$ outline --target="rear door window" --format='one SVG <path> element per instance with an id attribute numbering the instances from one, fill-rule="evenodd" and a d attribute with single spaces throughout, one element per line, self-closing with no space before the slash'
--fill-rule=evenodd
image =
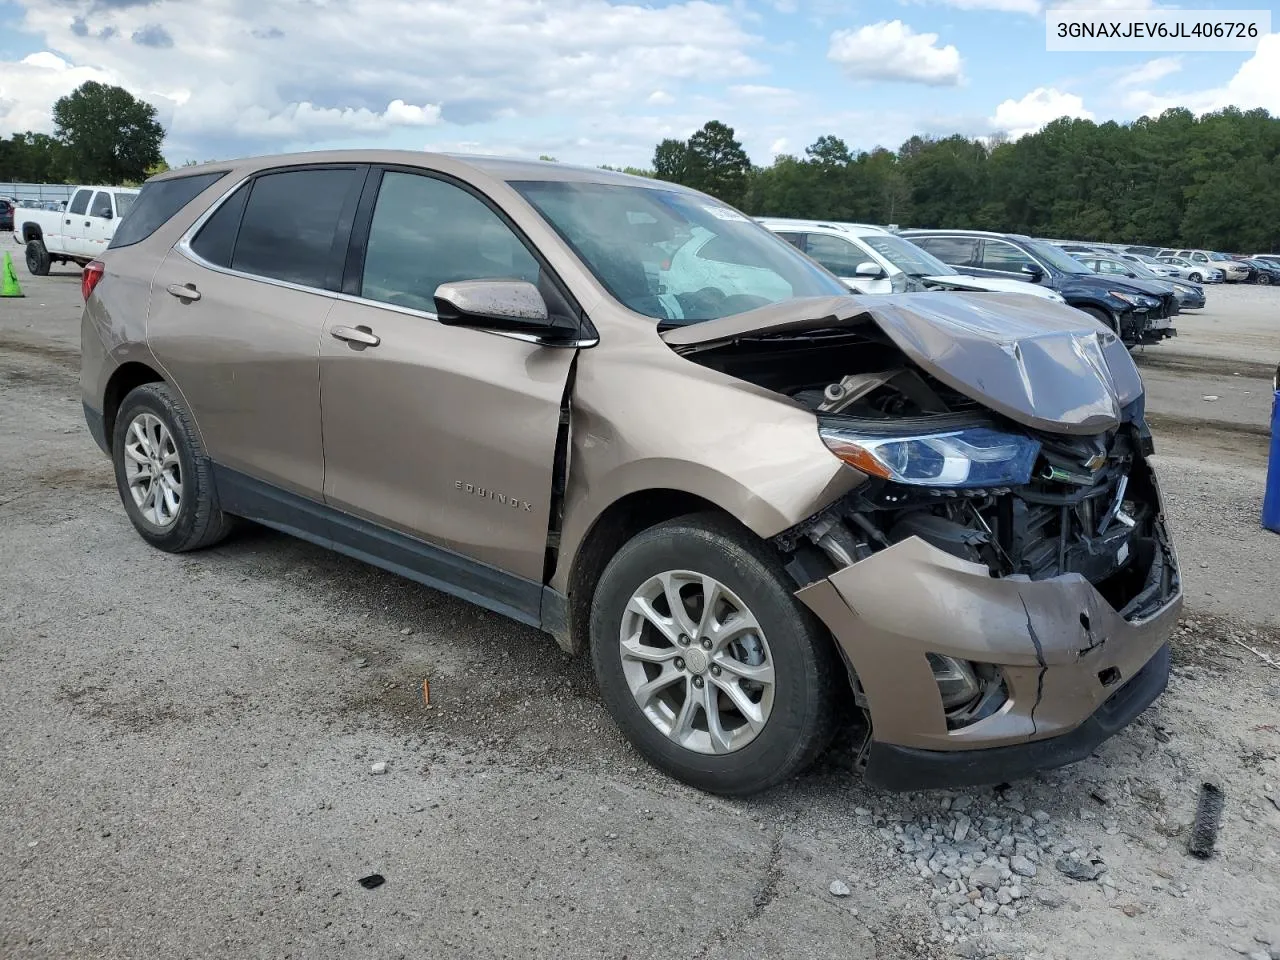
<path id="1" fill-rule="evenodd" d="M 199 194 L 226 175 L 225 171 L 198 174 L 145 183 L 129 209 L 129 216 L 119 225 L 107 249 L 113 249 L 133 245 L 146 239 L 167 222 Z"/>
<path id="2" fill-rule="evenodd" d="M 212 265 L 227 268 L 231 266 L 233 253 L 250 187 L 245 184 L 217 208 L 190 243 L 191 251 Z"/>
<path id="3" fill-rule="evenodd" d="M 954 266 L 975 266 L 975 259 L 977 254 L 978 242 L 977 238 L 957 237 L 908 237 L 908 239 L 945 263 Z"/>
<path id="4" fill-rule="evenodd" d="M 110 194 L 105 191 L 98 191 L 94 196 L 90 209 L 89 215 L 94 217 L 105 218 L 113 216 L 112 206 Z"/>
<path id="5" fill-rule="evenodd" d="M 356 167 L 302 169 L 262 175 L 253 181 L 235 243 L 230 267 L 238 271 L 319 289 L 337 289 L 340 284 L 342 258 L 345 251 L 346 233 L 339 239 L 339 218 L 351 193 L 359 188 Z"/>
<path id="6" fill-rule="evenodd" d="M 72 198 L 68 211 L 71 214 L 84 214 L 87 208 L 93 191 L 87 190 L 78 190 Z"/>

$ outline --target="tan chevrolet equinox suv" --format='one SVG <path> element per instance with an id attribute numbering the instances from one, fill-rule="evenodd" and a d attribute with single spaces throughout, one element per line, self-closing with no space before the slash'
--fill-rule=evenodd
<path id="1" fill-rule="evenodd" d="M 306 538 L 543 629 L 568 651 L 590 651 L 604 703 L 633 745 L 661 770 L 708 791 L 746 795 L 798 772 L 824 748 L 846 703 L 869 721 L 859 761 L 869 782 L 894 790 L 997 782 L 1082 758 L 1139 714 L 1164 689 L 1182 588 L 1150 456 L 1142 382 L 1123 344 L 1094 319 L 1069 307 L 1017 294 L 931 292 L 861 299 L 787 243 L 719 201 L 676 185 L 562 165 L 381 150 L 268 157 L 182 169 L 148 180 L 105 254 L 84 272 L 82 397 L 91 434 L 112 459 L 123 505 L 139 534 L 159 549 L 176 552 L 214 545 L 242 517 Z"/>

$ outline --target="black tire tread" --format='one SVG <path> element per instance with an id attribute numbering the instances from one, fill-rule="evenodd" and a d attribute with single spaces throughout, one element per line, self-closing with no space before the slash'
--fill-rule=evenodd
<path id="1" fill-rule="evenodd" d="M 225 539 L 234 529 L 236 519 L 220 509 L 210 460 L 205 453 L 189 413 L 168 385 L 162 382 L 152 382 L 137 387 L 124 398 L 117 414 L 112 450 L 121 497 L 132 520 L 133 514 L 126 487 L 120 480 L 121 468 L 119 464 L 124 434 L 131 419 L 132 408 L 143 406 L 167 418 L 178 443 L 185 445 L 190 463 L 191 482 L 184 481 L 186 503 L 194 503 L 194 517 L 188 524 L 182 516 L 165 536 L 158 537 L 140 527 L 139 532 L 153 545 L 168 552 L 187 552 L 210 547 Z"/>
<path id="2" fill-rule="evenodd" d="M 814 615 L 791 597 L 793 585 L 778 556 L 760 539 L 725 515 L 708 512 L 682 516 L 655 526 L 637 535 L 623 547 L 606 568 L 596 592 L 607 583 L 613 567 L 622 559 L 655 543 L 668 544 L 675 539 L 701 538 L 728 553 L 735 564 L 742 566 L 747 574 L 774 580 L 793 605 L 798 628 L 808 635 L 808 641 L 816 654 L 805 682 L 810 694 L 804 706 L 807 714 L 800 723 L 805 735 L 797 738 L 786 757 L 764 776 L 757 775 L 750 783 L 742 785 L 694 782 L 695 786 L 713 793 L 731 796 L 748 795 L 768 789 L 804 770 L 830 745 L 838 726 L 838 698 L 847 688 L 846 674 L 827 631 Z M 602 613 L 598 604 L 592 604 L 592 654 L 598 677 L 605 648 L 596 641 L 602 626 L 596 620 Z M 616 631 L 615 625 L 607 635 L 611 640 Z"/>
<path id="3" fill-rule="evenodd" d="M 41 239 L 36 238 L 27 243 L 27 263 L 28 271 L 34 276 L 47 276 L 50 271 L 52 260 Z M 36 258 L 39 266 L 33 269 L 30 260 L 30 253 L 33 246 L 38 252 Z"/>

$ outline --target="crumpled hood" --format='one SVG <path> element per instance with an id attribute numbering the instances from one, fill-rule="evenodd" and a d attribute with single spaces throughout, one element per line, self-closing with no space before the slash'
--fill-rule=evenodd
<path id="1" fill-rule="evenodd" d="M 777 303 L 738 315 L 672 329 L 661 335 L 678 352 L 711 347 L 745 337 L 774 336 L 874 322 L 910 360 L 945 384 L 1014 421 L 1034 429 L 1067 434 L 1095 434 L 1118 425 L 1124 408 L 1143 393 L 1142 381 L 1128 351 L 1112 331 L 1087 314 L 1066 305 L 1022 296 L 934 292 L 876 297 L 805 298 Z"/>

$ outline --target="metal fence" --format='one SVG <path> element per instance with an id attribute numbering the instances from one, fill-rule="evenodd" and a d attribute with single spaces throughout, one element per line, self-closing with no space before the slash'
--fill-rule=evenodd
<path id="1" fill-rule="evenodd" d="M 69 199 L 73 191 L 74 186 L 63 184 L 52 184 L 0 182 L 0 196 L 14 199 L 18 201 L 34 201 L 41 205 L 45 203 L 59 203 Z"/>

